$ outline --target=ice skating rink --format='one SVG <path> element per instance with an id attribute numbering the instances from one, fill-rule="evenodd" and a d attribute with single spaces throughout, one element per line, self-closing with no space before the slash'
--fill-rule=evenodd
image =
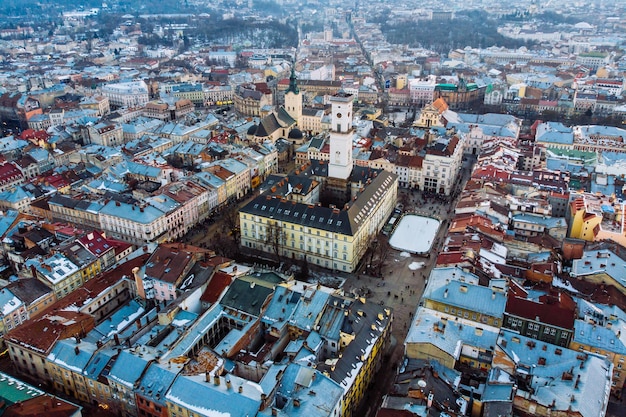
<path id="1" fill-rule="evenodd" d="M 423 254 L 429 252 L 439 229 L 441 222 L 435 219 L 411 214 L 407 214 L 402 217 L 389 241 L 390 245 L 395 249 L 418 254 Z"/>

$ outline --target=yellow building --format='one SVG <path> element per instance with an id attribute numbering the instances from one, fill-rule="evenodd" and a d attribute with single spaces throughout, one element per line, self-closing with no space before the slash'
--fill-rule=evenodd
<path id="1" fill-rule="evenodd" d="M 204 94 L 201 83 L 196 85 L 185 86 L 181 86 L 172 89 L 172 95 L 177 98 L 184 100 L 188 100 L 195 105 L 200 106 L 204 105 Z"/>
<path id="2" fill-rule="evenodd" d="M 366 184 L 362 192 L 357 192 L 354 199 L 350 200 L 343 208 L 301 203 L 270 195 L 260 195 L 240 210 L 241 246 L 277 254 L 288 259 L 305 259 L 309 262 L 322 267 L 341 271 L 352 272 L 356 269 L 361 259 L 393 210 L 397 199 L 397 175 L 384 171 L 373 171 L 377 174 Z M 359 172 L 368 170 L 359 168 Z"/>
<path id="3" fill-rule="evenodd" d="M 41 260 L 34 259 L 26 261 L 26 266 L 33 268 L 35 277 L 51 288 L 54 292 L 57 298 L 59 299 L 67 295 L 84 283 L 80 268 L 62 254 L 57 253 L 45 259 Z"/>
<path id="4" fill-rule="evenodd" d="M 17 372 L 36 378 L 43 383 L 56 381 L 62 385 L 66 374 L 59 375 L 56 379 L 50 370 L 48 357 L 59 339 L 66 338 L 92 330 L 95 324 L 94 319 L 91 315 L 73 311 L 58 311 L 52 315 L 46 315 L 34 320 L 30 320 L 6 334 L 4 340 L 8 347 L 8 353 Z"/>
<path id="5" fill-rule="evenodd" d="M 345 390 L 341 405 L 341 417 L 352 417 L 365 399 L 365 395 L 377 372 L 383 364 L 382 360 L 389 342 L 393 317 L 391 310 L 385 309 L 372 303 L 366 303 L 364 299 L 355 302 L 356 306 L 353 306 L 352 313 L 361 320 L 370 326 L 362 326 L 362 331 L 354 333 L 354 338 L 341 353 L 339 360 L 332 366 L 330 372 L 325 372 Z"/>
<path id="6" fill-rule="evenodd" d="M 436 360 L 450 369 L 454 369 L 459 363 L 470 368 L 485 371 L 490 369 L 493 356 L 493 347 L 496 343 L 499 329 L 494 327 L 476 323 L 463 319 L 459 319 L 421 306 L 417 312 L 405 340 L 405 354 L 408 358 L 430 360 Z"/>
<path id="7" fill-rule="evenodd" d="M 273 100 L 273 96 L 272 92 L 265 83 L 258 83 L 256 84 L 243 84 L 238 86 L 233 96 L 234 105 L 237 112 L 243 116 L 262 116 L 262 110 L 267 106 L 272 106 Z"/>
<path id="8" fill-rule="evenodd" d="M 611 240 L 626 247 L 626 227 L 624 213 L 626 205 L 611 197 L 601 196 L 595 194 L 585 193 L 577 193 L 571 197 L 569 207 L 570 216 L 568 237 L 590 241 Z"/>
<path id="9" fill-rule="evenodd" d="M 57 193 L 47 201 L 52 218 L 56 221 L 67 222 L 77 226 L 83 226 L 87 228 L 100 229 L 100 222 L 98 212 L 99 204 L 90 202 L 85 200 L 77 200 L 67 196 L 63 195 Z"/>

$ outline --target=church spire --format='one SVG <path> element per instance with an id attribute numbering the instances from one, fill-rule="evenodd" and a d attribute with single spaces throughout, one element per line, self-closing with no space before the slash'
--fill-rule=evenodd
<path id="1" fill-rule="evenodd" d="M 297 95 L 298 93 L 299 95 L 299 89 L 297 85 L 297 80 L 295 72 L 295 59 L 293 63 L 292 63 L 290 79 L 289 86 L 286 92 L 286 93 L 291 91 L 292 92 Z"/>

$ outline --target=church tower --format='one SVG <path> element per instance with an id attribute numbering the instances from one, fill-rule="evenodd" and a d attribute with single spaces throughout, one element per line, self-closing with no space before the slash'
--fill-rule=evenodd
<path id="1" fill-rule="evenodd" d="M 296 125 L 300 126 L 301 125 L 303 102 L 302 96 L 297 85 L 297 81 L 295 73 L 295 61 L 292 65 L 289 86 L 285 93 L 285 103 L 284 107 L 288 114 L 296 121 Z"/>
<path id="2" fill-rule="evenodd" d="M 340 92 L 330 98 L 332 113 L 332 121 L 330 135 L 330 158 L 328 172 L 328 177 L 346 180 L 350 175 L 353 169 L 352 148 L 352 143 L 354 134 L 352 126 L 352 121 L 353 115 L 352 111 L 353 103 L 353 95 Z"/>

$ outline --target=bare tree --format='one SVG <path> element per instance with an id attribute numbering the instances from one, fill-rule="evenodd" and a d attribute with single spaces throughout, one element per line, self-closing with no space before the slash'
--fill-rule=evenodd
<path id="1" fill-rule="evenodd" d="M 264 242 L 272 251 L 276 257 L 276 261 L 280 263 L 280 254 L 281 248 L 285 245 L 286 237 L 286 233 L 278 222 L 268 223 L 266 228 L 266 232 Z"/>
<path id="2" fill-rule="evenodd" d="M 375 248 L 374 252 L 374 261 L 377 265 L 378 276 L 382 276 L 382 268 L 391 250 L 391 248 L 387 236 L 380 234 L 377 239 L 378 243 Z"/>
<path id="3" fill-rule="evenodd" d="M 236 246 L 238 247 L 240 242 L 239 212 L 233 207 L 228 207 L 224 210 L 223 219 L 224 225 Z"/>

